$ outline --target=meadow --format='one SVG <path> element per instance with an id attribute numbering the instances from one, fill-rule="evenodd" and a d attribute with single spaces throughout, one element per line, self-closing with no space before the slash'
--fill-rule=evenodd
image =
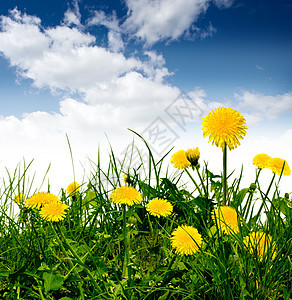
<path id="1" fill-rule="evenodd" d="M 278 187 L 282 176 L 289 176 L 291 171 L 287 162 L 283 159 L 271 157 L 267 154 L 257 154 L 249 166 L 243 166 L 238 178 L 232 179 L 233 170 L 228 174 L 226 167 L 229 152 L 240 145 L 240 140 L 244 138 L 247 129 L 244 118 L 233 108 L 219 108 L 210 112 L 203 120 L 203 135 L 216 146 L 222 148 L 222 172 L 216 175 L 208 167 L 208 162 L 200 160 L 199 145 L 173 153 L 172 149 L 156 162 L 149 144 L 144 143 L 150 157 L 146 166 L 143 160 L 133 168 L 131 159 L 138 149 L 130 147 L 122 160 L 118 159 L 111 149 L 109 156 L 108 168 L 101 168 L 100 156 L 95 165 L 89 182 L 71 182 L 56 195 L 50 193 L 50 186 L 32 189 L 33 180 L 26 176 L 31 164 L 19 165 L 14 172 L 3 175 L 0 192 L 0 299 L 60 299 L 64 300 L 77 299 L 177 300 L 198 299 L 291 299 L 292 266 L 291 257 L 292 222 L 291 193 L 282 194 Z M 254 168 L 255 174 L 248 187 L 240 185 L 245 167 Z M 262 169 L 269 169 L 271 180 L 268 188 L 262 191 L 261 184 Z"/>

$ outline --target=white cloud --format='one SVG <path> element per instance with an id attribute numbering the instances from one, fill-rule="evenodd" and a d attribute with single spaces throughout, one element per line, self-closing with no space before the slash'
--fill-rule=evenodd
<path id="1" fill-rule="evenodd" d="M 258 70 L 262 70 L 261 71 L 265 69 L 259 65 L 256 65 L 256 69 Z"/>
<path id="2" fill-rule="evenodd" d="M 18 66 L 23 69 L 27 69 L 32 62 L 42 57 L 43 53 L 49 46 L 49 39 L 42 31 L 41 25 L 41 20 L 35 16 L 21 15 L 18 10 L 15 9 L 11 11 L 11 17 L 2 16 L 1 19 L 0 46 L 0 50 L 10 61 L 12 66 Z"/>
<path id="3" fill-rule="evenodd" d="M 101 47 L 96 46 L 92 47 L 83 46 L 76 48 L 72 48 L 64 53 L 63 50 L 57 51 L 51 51 L 45 52 L 43 58 L 33 62 L 28 70 L 22 75 L 33 80 L 34 80 L 34 85 L 40 88 L 44 87 L 48 87 L 52 89 L 67 89 L 74 91 L 92 87 L 98 82 L 107 81 L 118 77 L 125 73 L 135 69 L 140 69 L 142 66 L 139 60 L 132 58 L 127 59 L 122 54 L 112 53 Z"/>
<path id="4" fill-rule="evenodd" d="M 262 93 L 250 92 L 245 90 L 240 94 L 235 94 L 235 96 L 240 102 L 239 104 L 242 109 L 247 110 L 252 121 L 256 122 L 266 118 L 273 120 L 277 118 L 282 114 L 288 113 L 292 112 L 292 92 L 276 95 L 275 96 L 260 94 Z"/>
<path id="5" fill-rule="evenodd" d="M 11 17 L 3 17 L 0 35 L 0 50 L 10 61 L 11 65 L 17 66 L 22 76 L 32 80 L 34 85 L 39 88 L 62 89 L 67 89 L 73 91 L 93 86 L 97 82 L 106 81 L 120 76 L 125 73 L 135 69 L 142 69 L 142 64 L 139 59 L 131 58 L 126 58 L 122 53 L 114 53 L 104 48 L 94 45 L 95 37 L 80 31 L 76 28 L 71 28 L 67 26 L 57 26 L 52 28 L 46 29 L 41 28 L 40 20 L 35 17 L 30 17 L 26 15 L 21 15 L 15 9 Z"/>
<path id="6" fill-rule="evenodd" d="M 114 52 L 118 52 L 124 50 L 124 43 L 122 38 L 121 31 L 118 18 L 117 17 L 115 11 L 110 15 L 106 15 L 104 11 L 94 11 L 94 16 L 87 21 L 87 25 L 90 26 L 100 26 L 100 25 L 104 26 L 109 30 L 108 33 L 108 46 L 110 50 Z"/>
<path id="7" fill-rule="evenodd" d="M 91 26 L 96 25 L 102 25 L 110 29 L 118 32 L 119 30 L 120 32 L 119 21 L 114 11 L 111 15 L 104 14 L 106 13 L 103 11 L 95 11 L 94 14 L 94 16 L 87 21 L 87 25 Z"/>
<path id="8" fill-rule="evenodd" d="M 127 0 L 126 3 L 128 7 L 128 17 L 123 25 L 125 29 L 136 34 L 135 35 L 150 44 L 152 44 L 158 41 L 167 39 L 174 40 L 178 38 L 187 31 L 193 22 L 195 22 L 199 15 L 207 10 L 209 0 L 183 0 L 179 1 L 163 0 L 156 1 L 146 0 L 137 1 L 135 0 Z"/>
<path id="9" fill-rule="evenodd" d="M 214 0 L 214 3 L 220 8 L 228 8 L 233 4 L 234 0 Z"/>
<path id="10" fill-rule="evenodd" d="M 48 28 L 42 28 L 40 19 L 22 14 L 15 9 L 12 13 L 10 17 L 2 17 L 2 23 L 0 35 L 0 50 L 10 62 L 12 66 L 16 66 L 20 75 L 25 78 L 32 80 L 34 85 L 38 88 L 50 88 L 52 91 L 57 90 L 67 90 L 73 92 L 86 92 L 86 89 L 92 89 L 98 84 L 106 83 L 109 81 L 115 80 L 130 72 L 139 71 L 152 80 L 162 82 L 164 78 L 170 74 L 164 66 L 165 62 L 162 56 L 150 51 L 145 53 L 146 57 L 143 62 L 141 59 L 133 57 L 127 57 L 122 53 L 116 53 L 123 49 L 123 43 L 119 32 L 114 30 L 109 31 L 108 35 L 109 39 L 109 49 L 96 45 L 95 37 L 75 27 L 72 28 L 65 25 Z M 118 28 L 114 17 L 110 22 L 115 23 L 111 28 Z M 104 21 L 109 27 L 109 24 Z"/>
<path id="11" fill-rule="evenodd" d="M 191 26 L 191 30 L 188 30 L 186 34 L 186 35 L 189 39 L 193 39 L 198 38 L 205 39 L 205 38 L 213 36 L 213 34 L 217 32 L 216 28 L 213 26 L 211 22 L 210 22 L 208 27 L 204 29 L 202 28 L 200 28 L 194 25 Z"/>
<path id="12" fill-rule="evenodd" d="M 119 32 L 111 30 L 111 31 L 108 32 L 108 45 L 109 49 L 113 52 L 119 52 L 123 50 L 124 50 L 124 45 L 121 34 Z"/>
<path id="13" fill-rule="evenodd" d="M 73 0 L 72 2 L 73 6 L 73 10 L 69 7 L 67 11 L 65 12 L 63 21 L 65 25 L 69 26 L 71 25 L 75 25 L 79 28 L 83 28 L 83 26 L 81 23 L 81 14 L 79 10 L 78 0 Z"/>
<path id="14" fill-rule="evenodd" d="M 127 31 L 134 34 L 138 38 L 150 45 L 162 40 L 175 40 L 184 35 L 188 38 L 198 38 L 196 37 L 206 38 L 216 32 L 216 28 L 210 23 L 208 29 L 202 29 L 194 25 L 200 15 L 205 13 L 212 2 L 209 0 L 182 0 L 178 1 L 166 0 L 126 0 L 126 4 L 128 8 L 128 17 L 122 26 Z M 227 8 L 231 6 L 234 0 L 213 0 L 214 4 L 220 8 Z"/>

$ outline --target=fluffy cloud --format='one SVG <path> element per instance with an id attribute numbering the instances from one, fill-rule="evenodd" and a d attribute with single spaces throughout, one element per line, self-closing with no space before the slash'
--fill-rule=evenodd
<path id="1" fill-rule="evenodd" d="M 78 0 L 73 0 L 75 1 L 72 1 L 73 6 L 73 10 L 69 7 L 67 11 L 65 12 L 64 17 L 64 24 L 69 26 L 71 25 L 75 25 L 79 28 L 84 28 L 84 27 L 81 23 L 81 14 L 79 10 Z"/>
<path id="2" fill-rule="evenodd" d="M 128 8 L 128 17 L 122 26 L 128 31 L 135 34 L 140 39 L 151 45 L 159 41 L 166 40 L 175 40 L 187 33 L 189 36 L 200 36 L 204 38 L 211 35 L 217 30 L 210 24 L 208 30 L 202 30 L 199 28 L 191 25 L 197 21 L 198 17 L 206 11 L 212 1 L 208 0 L 183 0 L 179 1 L 165 0 L 142 0 L 138 1 L 134 0 L 125 0 Z M 218 7 L 225 8 L 231 6 L 233 0 L 215 0 L 214 2 Z M 194 31 L 194 35 L 190 35 L 189 31 L 192 27 Z"/>
<path id="3" fill-rule="evenodd" d="M 141 124 L 149 122 L 167 106 L 169 102 L 176 98 L 180 92 L 178 88 L 170 86 L 164 83 L 164 78 L 170 74 L 165 66 L 165 61 L 162 56 L 152 51 L 145 51 L 143 59 L 132 57 L 127 58 L 123 53 L 117 53 L 103 47 L 96 45 L 95 37 L 76 28 L 65 25 L 48 28 L 43 28 L 39 19 L 19 12 L 15 8 L 9 17 L 2 17 L 2 23 L 0 35 L 0 51 L 9 59 L 11 64 L 17 67 L 19 74 L 32 80 L 34 86 L 41 88 L 49 88 L 53 91 L 66 92 L 72 93 L 77 92 L 85 103 L 71 100 L 61 101 L 60 106 L 63 116 L 67 114 L 68 103 L 76 105 L 75 109 L 90 115 L 95 111 L 95 117 L 100 120 L 99 125 L 106 126 L 106 121 L 111 120 L 110 124 L 129 126 L 136 121 Z M 117 32 L 118 28 L 116 17 L 108 18 L 103 14 L 99 13 L 90 21 L 91 25 L 97 22 L 106 25 Z M 5 40 L 9 42 L 1 42 Z"/>
<path id="4" fill-rule="evenodd" d="M 127 0 L 126 3 L 128 7 L 129 16 L 123 25 L 129 31 L 135 33 L 137 37 L 145 41 L 149 44 L 152 44 L 160 40 L 171 39 L 177 39 L 185 32 L 198 17 L 202 13 L 206 11 L 209 1 L 207 0 L 187 0 L 179 1 L 163 0 L 157 1 L 145 0 L 139 1 L 131 0 Z"/>
<path id="5" fill-rule="evenodd" d="M 124 43 L 122 37 L 121 30 L 118 18 L 117 17 L 115 12 L 114 11 L 112 15 L 106 15 L 104 11 L 95 11 L 94 16 L 87 21 L 87 25 L 90 26 L 99 26 L 101 25 L 105 27 L 109 30 L 108 33 L 108 46 L 110 50 L 114 52 L 118 52 L 124 50 Z"/>
<path id="6" fill-rule="evenodd" d="M 282 114 L 289 113 L 292 111 L 292 92 L 287 93 L 273 96 L 269 95 L 264 95 L 264 94 L 247 91 L 246 90 L 241 93 L 234 96 L 239 100 L 241 108 L 248 111 L 249 113 L 250 120 L 254 123 L 258 122 L 263 119 L 267 118 L 271 120 L 275 120 L 278 116 Z"/>
<path id="7" fill-rule="evenodd" d="M 0 47 L 0 51 L 10 60 L 12 66 L 17 66 L 23 69 L 28 69 L 32 62 L 42 57 L 43 53 L 49 46 L 49 39 L 42 31 L 40 26 L 41 20 L 35 16 L 22 15 L 18 10 L 14 9 L 11 13 L 11 17 L 1 17 Z"/>
<path id="8" fill-rule="evenodd" d="M 0 37 L 0 50 L 10 61 L 11 65 L 18 67 L 19 73 L 25 78 L 33 80 L 33 84 L 38 88 L 63 89 L 67 89 L 71 91 L 76 91 L 93 86 L 97 82 L 110 80 L 116 78 L 129 71 L 137 69 L 143 69 L 143 65 L 139 59 L 131 58 L 127 58 L 122 54 L 110 52 L 109 50 L 95 45 L 95 37 L 80 31 L 76 28 L 71 28 L 64 25 L 46 29 L 41 27 L 41 23 L 39 19 L 35 17 L 20 14 L 17 10 L 13 10 L 11 17 L 2 17 L 2 23 Z"/>

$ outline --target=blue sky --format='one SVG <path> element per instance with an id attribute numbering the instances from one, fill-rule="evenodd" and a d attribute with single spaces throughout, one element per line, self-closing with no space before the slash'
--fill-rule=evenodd
<path id="1" fill-rule="evenodd" d="M 166 81 L 187 92 L 198 86 L 206 90 L 212 100 L 220 100 L 227 97 L 233 100 L 234 93 L 243 89 L 252 90 L 266 94 L 274 95 L 291 91 L 292 63 L 290 56 L 292 52 L 292 44 L 291 31 L 292 25 L 291 16 L 292 8 L 288 1 L 272 1 L 234 1 L 230 7 L 226 8 L 219 7 L 211 3 L 206 12 L 198 17 L 198 21 L 191 24 L 205 31 L 211 23 L 215 30 L 207 37 L 189 38 L 184 35 L 173 41 L 169 38 L 158 42 L 148 48 L 162 54 L 166 62 L 166 66 L 173 75 L 168 77 Z M 54 97 L 47 91 L 39 91 L 31 87 L 31 82 L 23 80 L 16 84 L 15 68 L 11 68 L 7 59 L 2 56 L 0 61 L 1 73 L 1 115 L 15 114 L 19 116 L 24 112 L 31 112 L 37 109 L 51 111 L 58 111 L 58 97 Z M 33 1 L 2 1 L 0 5 L 0 15 L 8 15 L 8 11 L 16 7 L 22 12 L 40 17 L 43 27 L 60 25 L 68 8 L 73 8 L 73 4 L 67 1 L 44 1 L 39 2 Z M 94 10 L 102 10 L 110 15 L 114 10 L 121 21 L 126 17 L 127 7 L 119 1 L 79 1 L 79 9 L 83 23 L 92 16 Z M 106 29 L 102 26 L 95 28 L 89 28 L 89 32 L 93 32 L 102 45 L 106 41 Z M 134 39 L 128 43 L 126 50 L 129 56 L 138 48 L 140 53 L 145 44 Z M 43 100 L 39 102 L 40 92 Z M 128 35 L 127 39 L 132 37 Z"/>
<path id="2" fill-rule="evenodd" d="M 52 162 L 59 166 L 67 154 L 65 134 L 69 135 L 78 160 L 96 153 L 97 145 L 106 143 L 105 133 L 119 149 L 123 149 L 133 138 L 126 128 L 131 128 L 147 136 L 147 128 L 158 118 L 161 126 L 175 133 L 175 144 L 184 147 L 193 147 L 192 142 L 209 151 L 207 141 L 202 140 L 200 129 L 200 118 L 214 108 L 220 106 L 231 106 L 241 111 L 247 120 L 249 131 L 249 140 L 244 142 L 240 154 L 248 162 L 254 154 L 263 151 L 271 155 L 283 156 L 291 165 L 292 135 L 291 113 L 292 109 L 292 5 L 291 1 L 253 0 L 150 0 L 96 1 L 91 0 L 53 1 L 5 0 L 0 3 L 1 24 L 0 29 L 0 135 L 1 153 L 0 166 L 16 164 L 22 157 L 37 158 L 45 164 Z M 184 94 L 196 104 L 198 114 L 186 120 L 185 128 L 171 117 L 167 108 L 180 101 Z"/>

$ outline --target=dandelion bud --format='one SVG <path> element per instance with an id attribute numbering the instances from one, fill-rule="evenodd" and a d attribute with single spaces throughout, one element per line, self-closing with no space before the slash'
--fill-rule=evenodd
<path id="1" fill-rule="evenodd" d="M 198 162 L 200 155 L 199 149 L 197 146 L 196 148 L 190 149 L 187 150 L 186 153 L 187 160 L 190 162 L 192 167 L 196 167 L 198 166 Z"/>
<path id="2" fill-rule="evenodd" d="M 256 184 L 255 183 L 251 183 L 249 189 L 250 192 L 252 192 L 256 190 Z"/>
<path id="3" fill-rule="evenodd" d="M 122 178 L 121 180 L 126 184 L 130 185 L 130 187 L 133 183 L 133 180 L 132 180 L 130 175 L 128 174 L 124 174 L 123 173 Z"/>

